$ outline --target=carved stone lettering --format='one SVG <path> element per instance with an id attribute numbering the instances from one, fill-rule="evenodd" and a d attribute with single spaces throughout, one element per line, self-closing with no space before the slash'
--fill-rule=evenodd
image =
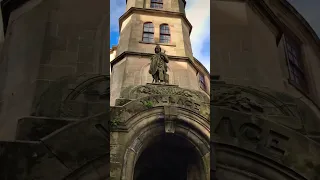
<path id="1" fill-rule="evenodd" d="M 140 100 L 141 103 L 145 105 L 145 104 L 149 104 L 151 102 L 153 106 L 162 105 L 174 105 L 183 107 L 197 111 L 201 111 L 200 110 L 201 105 L 192 101 L 182 97 L 166 96 L 151 96 L 153 97 L 149 97 L 143 100 Z"/>
<path id="2" fill-rule="evenodd" d="M 232 124 L 232 119 L 231 119 L 227 117 L 223 117 L 213 132 L 224 138 L 226 137 L 231 138 L 235 138 L 239 140 L 239 142 L 245 142 L 243 141 L 249 142 L 254 145 L 258 145 L 256 144 L 263 142 L 261 141 L 266 142 L 263 146 L 268 149 L 274 154 L 283 156 L 285 153 L 286 146 L 285 142 L 289 140 L 289 137 L 286 136 L 272 130 L 263 128 L 258 126 L 257 124 L 251 123 L 246 123 L 240 124 L 239 128 L 234 127 Z M 267 134 L 262 132 L 270 132 Z"/>
<path id="3" fill-rule="evenodd" d="M 161 97 L 154 97 L 152 98 L 156 101 L 153 102 L 160 103 L 161 101 Z"/>
<path id="4" fill-rule="evenodd" d="M 246 123 L 242 125 L 239 130 L 241 137 L 248 141 L 249 141 L 256 144 L 257 143 L 261 140 L 261 135 L 262 129 L 256 125 L 251 123 Z"/>
<path id="5" fill-rule="evenodd" d="M 280 155 L 284 155 L 285 153 L 285 149 L 283 145 L 284 142 L 289 140 L 289 138 L 288 137 L 274 131 L 270 130 L 270 133 L 267 142 L 266 147 L 272 151 L 273 152 Z"/>
<path id="6" fill-rule="evenodd" d="M 193 107 L 193 103 L 189 100 L 186 100 L 185 102 L 185 106 L 189 108 L 192 108 Z"/>
<path id="7" fill-rule="evenodd" d="M 177 104 L 183 106 L 184 104 L 183 100 L 182 99 L 178 99 L 177 102 Z"/>
<path id="8" fill-rule="evenodd" d="M 186 98 L 190 98 L 195 101 L 208 102 L 210 102 L 209 97 L 205 94 L 201 92 L 197 91 L 189 90 L 181 88 L 177 86 L 168 85 L 164 85 L 146 84 L 148 85 L 143 85 L 135 87 L 128 87 L 128 89 L 122 92 L 121 95 L 122 98 L 133 99 L 150 96 L 151 95 L 160 95 L 177 96 L 181 96 Z"/>
<path id="9" fill-rule="evenodd" d="M 195 110 L 200 111 L 200 104 L 196 103 L 194 103 L 194 109 L 197 109 Z"/>
<path id="10" fill-rule="evenodd" d="M 216 129 L 215 128 L 215 133 L 216 133 L 222 136 L 226 136 L 235 137 L 235 132 L 230 121 L 230 118 L 226 117 L 223 117 L 220 121 Z"/>
<path id="11" fill-rule="evenodd" d="M 163 97 L 162 98 L 162 103 L 168 103 L 169 99 L 169 98 L 165 96 Z"/>
<path id="12" fill-rule="evenodd" d="M 171 104 L 175 104 L 176 102 L 174 98 L 170 96 L 169 99 L 169 103 Z"/>

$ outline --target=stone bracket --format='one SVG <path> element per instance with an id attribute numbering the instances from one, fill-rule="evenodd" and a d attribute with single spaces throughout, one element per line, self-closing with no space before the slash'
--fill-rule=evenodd
<path id="1" fill-rule="evenodd" d="M 177 107 L 171 106 L 164 106 L 164 114 L 165 132 L 168 133 L 175 133 L 175 120 L 176 120 L 178 115 L 177 111 Z"/>

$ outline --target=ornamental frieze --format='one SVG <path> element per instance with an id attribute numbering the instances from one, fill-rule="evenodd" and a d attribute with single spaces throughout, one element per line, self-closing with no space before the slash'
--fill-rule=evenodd
<path id="1" fill-rule="evenodd" d="M 147 85 L 142 85 L 133 87 L 129 87 L 121 92 L 121 98 L 132 99 L 137 99 L 142 97 L 146 97 L 152 95 L 166 95 L 177 96 L 181 96 L 192 99 L 196 101 L 205 102 L 209 102 L 209 96 L 203 92 L 192 90 L 181 88 L 175 85 L 170 85 L 150 84 L 145 84 Z"/>
<path id="2" fill-rule="evenodd" d="M 211 85 L 211 105 L 221 107 L 229 108 L 236 111 L 253 114 L 264 115 L 280 115 L 298 117 L 299 112 L 295 104 L 289 104 L 285 103 L 274 97 L 266 93 L 259 90 L 248 87 L 243 87 L 241 86 L 222 84 Z"/>

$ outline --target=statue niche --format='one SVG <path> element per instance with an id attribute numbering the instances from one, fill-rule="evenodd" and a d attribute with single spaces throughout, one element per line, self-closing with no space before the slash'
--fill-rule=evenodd
<path id="1" fill-rule="evenodd" d="M 163 83 L 168 84 L 169 82 L 169 75 L 167 74 L 167 70 L 168 68 L 167 63 L 169 63 L 169 60 L 165 52 L 161 52 L 161 48 L 158 44 L 155 48 L 155 54 L 151 57 L 151 61 L 149 70 L 149 74 L 151 74 L 153 78 L 152 84 L 153 83 Z"/>

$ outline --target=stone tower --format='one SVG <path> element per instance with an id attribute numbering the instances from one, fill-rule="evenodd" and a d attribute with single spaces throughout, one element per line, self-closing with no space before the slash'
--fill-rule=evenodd
<path id="1" fill-rule="evenodd" d="M 111 167 L 110 171 L 111 179 L 119 180 L 164 179 L 194 179 L 209 180 L 210 158 L 209 141 L 210 127 L 209 123 L 209 92 L 210 88 L 209 73 L 199 61 L 193 57 L 190 40 L 190 35 L 192 27 L 185 15 L 186 2 L 182 0 L 128 0 L 126 11 L 119 19 L 120 31 L 119 44 L 110 50 L 111 62 L 111 82 L 110 87 L 111 123 L 112 131 L 110 135 L 110 142 L 111 146 L 110 157 Z M 155 54 L 156 45 L 160 46 L 162 50 L 168 57 L 169 61 L 168 65 L 169 83 L 165 85 L 161 84 L 152 84 L 152 77 L 149 73 L 150 57 Z"/>
<path id="2" fill-rule="evenodd" d="M 134 85 L 140 85 L 152 82 L 152 77 L 148 74 L 149 62 L 150 64 L 149 55 L 154 53 L 155 45 L 159 44 L 164 52 L 169 56 L 170 60 L 168 73 L 170 77 L 170 84 L 174 84 L 184 88 L 203 91 L 209 93 L 209 80 L 208 71 L 193 57 L 190 39 L 190 35 L 192 26 L 186 17 L 185 12 L 186 0 L 153 1 L 147 0 L 143 1 L 139 0 L 128 0 L 126 6 L 126 12 L 119 18 L 120 34 L 119 43 L 117 47 L 110 52 L 115 55 L 111 60 L 112 75 L 111 82 L 111 105 L 114 105 L 115 101 L 120 95 L 120 91 L 129 86 Z M 199 82 L 199 78 L 203 78 L 204 87 L 200 89 Z"/>
<path id="3" fill-rule="evenodd" d="M 217 76 L 212 76 L 211 89 L 212 98 L 211 115 L 211 158 L 212 177 L 221 180 L 241 179 L 245 180 L 254 179 L 306 179 L 311 180 L 320 178 L 320 138 L 319 134 L 320 130 L 320 50 L 319 39 L 313 30 L 297 11 L 285 0 L 252 0 L 244 1 L 222 0 L 211 1 L 211 43 L 212 47 L 211 60 L 211 73 Z"/>

